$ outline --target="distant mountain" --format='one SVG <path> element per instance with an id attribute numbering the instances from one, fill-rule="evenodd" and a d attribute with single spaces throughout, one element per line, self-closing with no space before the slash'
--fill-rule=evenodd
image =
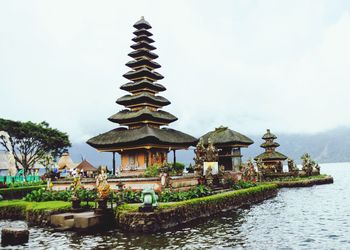
<path id="1" fill-rule="evenodd" d="M 298 164 L 300 161 L 300 156 L 306 152 L 310 153 L 313 158 L 320 163 L 337 162 L 350 162 L 350 128 L 340 128 L 320 133 L 312 134 L 277 134 L 277 142 L 281 145 L 277 150 L 286 155 L 294 159 Z M 95 166 L 103 165 L 112 166 L 112 153 L 100 153 L 85 143 L 81 143 L 73 145 L 69 151 L 74 162 L 80 162 L 82 158 L 85 158 Z M 260 136 L 252 136 L 248 136 L 256 142 L 247 149 L 242 149 L 243 159 L 245 161 L 250 158 L 253 158 L 264 150 L 259 146 L 263 141 Z M 177 161 L 188 164 L 193 162 L 194 153 L 192 149 L 177 151 Z M 116 154 L 117 164 L 120 162 L 120 158 L 118 154 Z M 171 152 L 169 155 L 170 162 L 174 158 Z"/>
<path id="2" fill-rule="evenodd" d="M 317 161 L 320 163 L 341 162 L 350 162 L 350 128 L 339 128 L 320 133 L 310 134 L 277 134 L 277 141 L 281 146 L 277 150 L 293 159 L 300 164 L 300 156 L 307 152 Z M 242 153 L 247 157 L 256 156 L 263 149 L 259 147 L 262 142 L 261 136 L 251 136 L 255 143 Z"/>

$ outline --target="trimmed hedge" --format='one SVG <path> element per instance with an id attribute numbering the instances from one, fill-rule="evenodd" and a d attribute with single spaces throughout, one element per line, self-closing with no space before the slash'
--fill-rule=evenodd
<path id="1" fill-rule="evenodd" d="M 41 185 L 37 186 L 28 186 L 12 188 L 6 188 L 0 189 L 0 194 L 3 198 L 5 200 L 21 199 L 27 195 L 27 194 L 33 192 L 31 191 L 36 190 L 47 187 L 45 186 L 47 185 Z"/>
<path id="2" fill-rule="evenodd" d="M 279 187 L 275 184 L 264 184 L 249 188 L 245 189 L 230 191 L 203 197 L 197 198 L 176 202 L 159 203 L 157 210 L 154 212 L 170 209 L 188 206 L 197 206 L 205 204 L 215 203 L 220 202 L 224 202 L 227 200 L 236 199 L 234 198 L 244 197 L 270 190 L 275 190 Z M 132 212 L 137 212 L 140 204 L 124 204 L 117 207 L 117 213 Z"/>
<path id="3" fill-rule="evenodd" d="M 128 232 L 145 232 L 149 233 L 163 230 L 174 227 L 202 218 L 208 217 L 246 205 L 254 204 L 276 196 L 278 191 L 276 184 L 266 184 L 241 190 L 226 192 L 204 197 L 177 202 L 169 203 L 160 203 L 157 210 L 151 213 L 143 213 L 137 211 L 140 204 L 127 204 L 117 207 L 116 217 L 120 229 Z"/>

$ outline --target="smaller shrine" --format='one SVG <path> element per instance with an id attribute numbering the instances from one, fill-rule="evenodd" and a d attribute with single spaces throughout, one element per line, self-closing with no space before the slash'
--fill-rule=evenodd
<path id="1" fill-rule="evenodd" d="M 265 166 L 263 167 L 263 171 L 267 172 L 278 173 L 282 173 L 283 171 L 283 161 L 284 161 L 289 158 L 288 157 L 281 153 L 277 151 L 275 149 L 281 145 L 273 140 L 277 139 L 277 137 L 272 133 L 271 133 L 270 129 L 267 129 L 267 132 L 263 135 L 262 139 L 266 141 L 260 145 L 261 147 L 265 149 L 265 152 L 255 157 L 254 159 L 257 163 L 258 166 Z"/>
<path id="2" fill-rule="evenodd" d="M 254 143 L 251 139 L 246 136 L 228 128 L 229 127 L 220 126 L 219 128 L 215 128 L 215 130 L 209 132 L 201 137 L 203 141 L 204 146 L 208 146 L 210 140 L 218 150 L 218 162 L 219 166 L 224 166 L 225 171 L 236 171 L 236 172 L 240 171 L 240 167 L 242 163 L 242 159 L 241 148 L 245 148 Z"/>

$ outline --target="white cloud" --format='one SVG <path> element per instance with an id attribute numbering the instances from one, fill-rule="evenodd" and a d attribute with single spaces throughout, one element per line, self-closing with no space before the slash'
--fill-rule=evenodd
<path id="1" fill-rule="evenodd" d="M 344 1 L 219 1 L 177 1 L 172 3 L 163 1 L 136 1 L 130 2 L 104 1 L 100 3 L 89 1 L 2 1 L 0 5 L 0 83 L 1 89 L 0 116 L 18 120 L 48 121 L 53 126 L 68 132 L 74 141 L 84 140 L 98 133 L 115 127 L 106 118 L 121 109 L 114 101 L 125 93 L 117 88 L 127 81 L 121 77 L 128 70 L 124 65 L 128 60 L 132 35 L 132 24 L 143 14 L 153 26 L 153 31 L 159 58 L 158 62 L 163 66 L 160 71 L 166 78 L 160 82 L 169 89 L 163 94 L 173 103 L 166 109 L 180 118 L 172 127 L 198 136 L 220 125 L 227 125 L 243 133 L 262 133 L 268 127 L 278 132 L 315 132 L 339 126 L 350 126 L 350 117 L 345 114 L 350 103 L 348 96 L 350 79 L 348 69 L 350 54 L 349 44 L 350 14 L 349 4 Z"/>

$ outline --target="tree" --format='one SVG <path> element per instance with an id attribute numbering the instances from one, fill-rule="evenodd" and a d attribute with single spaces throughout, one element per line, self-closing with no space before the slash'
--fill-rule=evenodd
<path id="1" fill-rule="evenodd" d="M 40 123 L 13 121 L 0 118 L 0 131 L 8 132 L 9 138 L 3 135 L 0 135 L 0 145 L 4 147 L 8 152 L 12 152 L 16 162 L 16 168 L 19 169 L 19 164 L 23 167 L 25 174 L 33 168 L 34 164 L 43 159 L 49 154 L 55 158 L 61 155 L 71 144 L 67 134 L 56 129 L 50 128 L 48 123 L 44 121 Z M 8 138 L 9 143 L 6 142 Z"/>

